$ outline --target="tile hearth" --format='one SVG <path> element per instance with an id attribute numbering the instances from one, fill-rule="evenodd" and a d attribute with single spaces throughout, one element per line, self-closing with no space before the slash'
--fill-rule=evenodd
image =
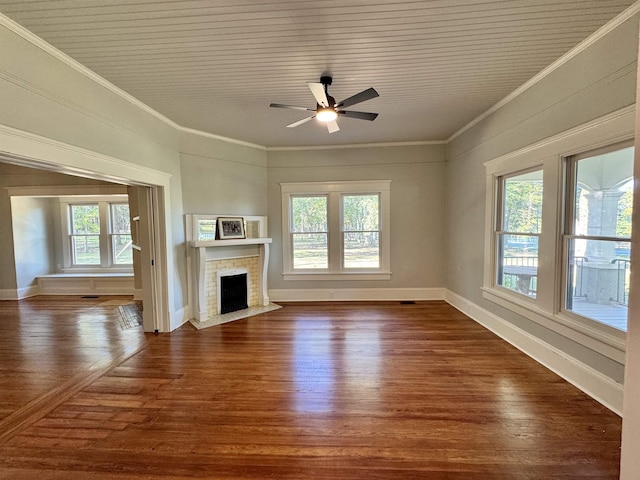
<path id="1" fill-rule="evenodd" d="M 281 306 L 270 302 L 270 304 L 266 306 L 251 306 L 248 308 L 220 315 L 212 315 L 206 322 L 201 322 L 195 319 L 190 320 L 190 323 L 198 330 L 222 324 L 229 322 L 246 318 L 282 308 Z"/>

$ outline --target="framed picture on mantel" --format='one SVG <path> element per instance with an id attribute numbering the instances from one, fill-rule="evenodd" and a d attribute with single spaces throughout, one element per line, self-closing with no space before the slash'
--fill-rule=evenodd
<path id="1" fill-rule="evenodd" d="M 218 228 L 217 229 L 219 238 L 220 240 L 229 239 L 244 239 L 245 237 L 244 221 L 243 217 L 217 217 Z"/>

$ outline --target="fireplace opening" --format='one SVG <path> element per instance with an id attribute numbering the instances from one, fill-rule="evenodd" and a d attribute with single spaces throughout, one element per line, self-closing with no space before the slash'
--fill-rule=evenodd
<path id="1" fill-rule="evenodd" d="M 220 292 L 220 305 L 219 314 L 223 314 L 248 308 L 248 298 L 247 277 L 247 273 L 242 273 L 238 274 L 221 276 L 219 280 Z"/>

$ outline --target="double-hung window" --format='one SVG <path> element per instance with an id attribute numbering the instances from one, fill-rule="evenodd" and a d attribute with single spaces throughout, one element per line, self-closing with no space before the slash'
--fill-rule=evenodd
<path id="1" fill-rule="evenodd" d="M 496 235 L 495 244 L 498 250 L 497 255 L 496 284 L 529 297 L 536 297 L 538 271 L 538 257 L 539 239 L 542 228 L 543 177 L 541 169 L 536 169 L 531 171 L 500 177 L 498 190 L 499 194 Z"/>
<path id="2" fill-rule="evenodd" d="M 633 110 L 624 110 L 486 162 L 485 258 L 483 297 L 620 363 L 624 361 L 625 338 L 631 261 L 630 254 L 632 219 L 634 150 L 632 137 L 635 126 Z"/>
<path id="3" fill-rule="evenodd" d="M 290 199 L 290 210 L 291 214 L 290 225 L 291 250 L 293 269 L 301 270 L 312 269 L 327 269 L 329 265 L 328 244 L 328 195 L 292 195 Z"/>
<path id="4" fill-rule="evenodd" d="M 115 197 L 99 199 L 79 199 L 71 197 L 64 197 L 61 201 L 62 222 L 66 233 L 62 236 L 64 249 L 63 253 L 64 263 L 64 269 L 76 270 L 92 270 L 111 269 L 132 270 L 132 243 L 129 207 L 125 197 L 124 201 Z"/>
<path id="5" fill-rule="evenodd" d="M 109 227 L 111 253 L 112 263 L 118 265 L 131 265 L 133 260 L 132 253 L 132 246 L 131 223 L 128 203 L 109 203 L 110 218 Z"/>
<path id="6" fill-rule="evenodd" d="M 101 265 L 100 244 L 101 225 L 99 211 L 99 206 L 96 202 L 95 204 L 69 204 L 70 230 L 71 264 L 75 266 L 82 265 Z"/>
<path id="7" fill-rule="evenodd" d="M 628 297 L 629 293 L 631 224 L 633 195 L 633 172 L 634 150 L 633 146 L 615 145 L 615 146 L 566 158 L 565 216 L 563 242 L 563 260 L 566 270 L 564 294 L 564 310 L 622 330 L 626 330 Z"/>
<path id="8" fill-rule="evenodd" d="M 390 278 L 389 242 L 390 238 L 389 223 L 389 213 L 390 181 L 352 182 L 319 182 L 282 184 L 283 252 L 283 272 L 286 279 L 386 279 Z"/>

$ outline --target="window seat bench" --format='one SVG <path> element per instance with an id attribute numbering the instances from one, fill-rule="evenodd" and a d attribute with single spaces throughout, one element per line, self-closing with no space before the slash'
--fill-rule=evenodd
<path id="1" fill-rule="evenodd" d="M 61 273 L 41 275 L 37 276 L 36 280 L 38 288 L 38 294 L 43 295 L 134 295 L 134 274 L 131 272 L 107 272 L 105 273 Z"/>

